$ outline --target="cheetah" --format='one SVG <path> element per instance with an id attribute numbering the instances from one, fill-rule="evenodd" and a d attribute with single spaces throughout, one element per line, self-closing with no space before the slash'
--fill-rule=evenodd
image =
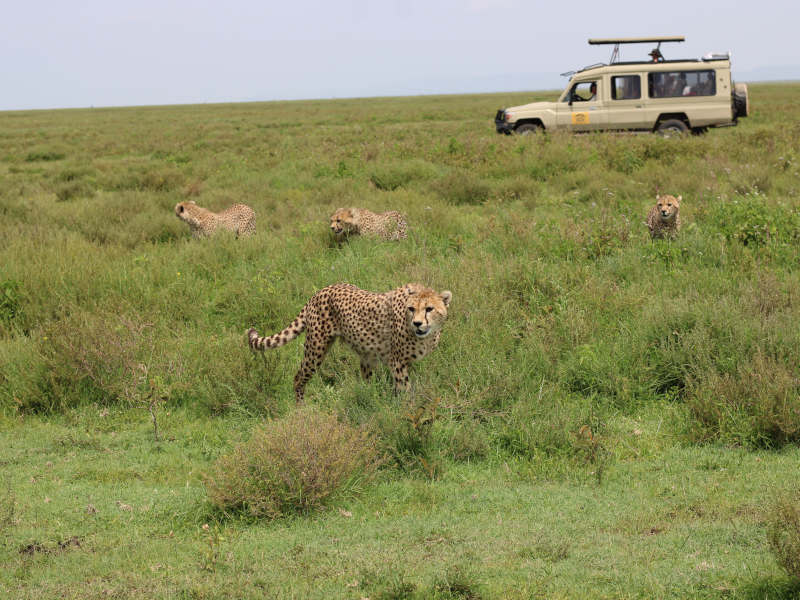
<path id="1" fill-rule="evenodd" d="M 391 368 L 396 392 L 407 391 L 409 387 L 408 370 L 411 362 L 421 359 L 438 346 L 442 326 L 446 320 L 452 296 L 450 291 L 437 292 L 419 284 L 410 283 L 385 293 L 368 292 L 346 282 L 324 287 L 311 298 L 291 324 L 282 331 L 270 337 L 260 337 L 254 328 L 248 329 L 247 336 L 251 351 L 261 351 L 282 346 L 306 331 L 304 355 L 300 368 L 294 379 L 294 390 L 297 403 L 303 403 L 305 385 L 319 366 L 334 339 L 339 336 L 353 348 L 360 357 L 361 376 L 368 380 L 380 360 Z"/>
<path id="2" fill-rule="evenodd" d="M 657 195 L 657 203 L 650 211 L 647 217 L 647 225 L 650 231 L 652 239 L 665 237 L 674 238 L 680 229 L 681 223 L 679 212 L 679 208 L 682 196 L 675 197 L 670 195 Z"/>
<path id="3" fill-rule="evenodd" d="M 249 206 L 242 204 L 235 204 L 222 212 L 216 213 L 196 205 L 194 201 L 179 202 L 175 207 L 176 216 L 187 223 L 191 230 L 193 237 L 198 238 L 207 237 L 221 229 L 232 231 L 237 235 L 248 235 L 255 232 L 255 213 Z"/>
<path id="4" fill-rule="evenodd" d="M 366 209 L 353 208 L 341 208 L 335 211 L 330 219 L 330 227 L 335 237 L 340 239 L 349 235 L 359 234 L 374 237 L 378 237 L 391 241 L 398 241 L 407 238 L 407 223 L 404 215 L 396 211 L 391 211 L 378 214 Z"/>

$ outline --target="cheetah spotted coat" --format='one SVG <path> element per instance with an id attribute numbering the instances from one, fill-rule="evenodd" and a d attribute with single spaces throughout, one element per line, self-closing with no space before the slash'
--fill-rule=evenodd
<path id="1" fill-rule="evenodd" d="M 259 351 L 279 347 L 296 338 L 301 332 L 306 331 L 304 357 L 294 380 L 294 388 L 297 402 L 303 402 L 305 385 L 319 366 L 334 339 L 341 336 L 361 358 L 361 373 L 364 378 L 369 378 L 378 362 L 386 363 L 392 371 L 396 391 L 406 391 L 409 385 L 408 369 L 411 363 L 422 358 L 437 347 L 452 295 L 449 291 L 438 293 L 419 284 L 409 284 L 384 293 L 368 292 L 348 283 L 340 283 L 322 289 L 313 296 L 290 325 L 282 331 L 269 337 L 260 337 L 253 327 L 247 333 L 250 349 Z"/>
<path id="2" fill-rule="evenodd" d="M 215 213 L 207 209 L 196 205 L 194 201 L 180 202 L 175 207 L 175 215 L 188 224 L 194 238 L 206 237 L 221 229 L 232 231 L 237 235 L 248 235 L 255 232 L 255 213 L 249 206 L 242 204 L 236 204 L 219 213 Z"/>
<path id="3" fill-rule="evenodd" d="M 354 208 L 339 208 L 331 217 L 331 229 L 334 235 L 339 238 L 358 234 L 373 237 L 377 237 L 391 241 L 397 241 L 407 238 L 407 223 L 404 215 L 396 211 L 392 211 L 381 213 L 375 213 L 369 210 L 352 207 Z"/>
<path id="4" fill-rule="evenodd" d="M 658 196 L 656 205 L 652 207 L 647 216 L 647 224 L 652 239 L 658 238 L 662 239 L 665 237 L 674 238 L 680 229 L 681 223 L 679 212 L 680 203 L 683 197 L 679 196 L 676 198 L 670 195 Z"/>

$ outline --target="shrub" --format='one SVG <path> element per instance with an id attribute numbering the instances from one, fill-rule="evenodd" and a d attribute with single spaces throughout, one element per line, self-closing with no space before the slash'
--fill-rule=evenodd
<path id="1" fill-rule="evenodd" d="M 447 568 L 446 572 L 439 575 L 434 582 L 432 597 L 437 599 L 446 600 L 479 600 L 483 597 L 478 589 L 477 577 L 470 568 L 466 568 L 456 565 Z"/>
<path id="2" fill-rule="evenodd" d="M 489 185 L 481 179 L 467 172 L 458 171 L 450 174 L 434 183 L 433 188 L 441 197 L 455 205 L 472 204 L 480 204 L 488 199 L 491 189 Z"/>
<path id="3" fill-rule="evenodd" d="M 756 353 L 749 362 L 739 364 L 735 373 L 720 374 L 714 370 L 707 371 L 700 376 L 693 376 L 688 379 L 686 393 L 687 403 L 693 420 L 693 437 L 698 440 L 719 440 L 752 447 L 773 447 L 800 440 L 800 379 L 792 369 L 781 361 Z"/>
<path id="4" fill-rule="evenodd" d="M 383 165 L 377 165 L 370 175 L 370 180 L 378 189 L 386 191 L 391 191 L 404 186 L 415 180 L 420 180 L 429 179 L 435 176 L 436 170 L 434 166 L 429 163 L 419 160 Z"/>
<path id="5" fill-rule="evenodd" d="M 256 429 L 250 440 L 236 447 L 231 453 L 220 458 L 215 464 L 210 475 L 206 476 L 205 483 L 211 503 L 223 510 L 241 511 L 256 517 L 275 518 L 289 514 L 306 513 L 324 506 L 338 495 L 356 492 L 360 481 L 373 475 L 380 462 L 379 454 L 374 440 L 365 430 L 341 423 L 332 415 L 324 414 L 313 409 L 300 409 L 283 418 Z"/>
<path id="6" fill-rule="evenodd" d="M 729 240 L 735 240 L 746 246 L 761 246 L 773 241 L 793 242 L 800 239 L 800 214 L 784 206 L 772 206 L 767 204 L 765 197 L 756 192 L 717 206 L 712 218 L 721 233 Z"/>
<path id="7" fill-rule="evenodd" d="M 154 326 L 137 313 L 122 314 L 103 310 L 94 312 L 73 309 L 73 314 L 50 322 L 40 329 L 39 352 L 47 369 L 45 381 L 39 381 L 37 385 L 44 390 L 50 401 L 39 408 L 50 410 L 79 405 L 85 401 L 92 401 L 104 404 L 119 403 L 134 404 L 149 392 L 148 379 L 157 376 L 162 379 L 165 396 L 171 395 L 173 386 L 177 385 L 182 367 L 182 359 L 168 358 L 156 348 L 157 333 Z M 24 402 L 37 409 L 35 398 Z"/>
<path id="8" fill-rule="evenodd" d="M 0 282 L 0 323 L 9 323 L 20 313 L 20 283 L 14 280 L 4 280 Z"/>
<path id="9" fill-rule="evenodd" d="M 50 150 L 41 150 L 29 152 L 25 158 L 25 162 L 54 161 L 64 159 L 66 155 L 61 152 Z"/>
<path id="10" fill-rule="evenodd" d="M 767 518 L 767 537 L 770 547 L 778 562 L 792 578 L 800 580 L 800 505 L 786 498 L 776 500 Z"/>
<path id="11" fill-rule="evenodd" d="M 181 188 L 185 183 L 185 175 L 176 168 L 168 166 L 160 166 L 150 163 L 138 164 L 134 163 L 129 165 L 120 165 L 116 170 L 103 174 L 100 181 L 104 189 L 115 191 L 132 190 L 143 191 L 166 192 Z"/>
<path id="12" fill-rule="evenodd" d="M 58 186 L 56 190 L 56 197 L 57 201 L 62 202 L 70 200 L 74 198 L 89 197 L 93 197 L 95 192 L 95 191 L 91 183 L 84 180 L 72 180 Z"/>
<path id="13" fill-rule="evenodd" d="M 430 479 L 436 478 L 440 470 L 440 465 L 434 454 L 433 426 L 438 417 L 437 410 L 440 398 L 433 399 L 420 397 L 412 400 L 408 403 L 405 410 L 398 414 L 396 410 L 381 413 L 377 416 L 375 424 L 383 449 L 399 469 L 405 472 L 422 472 Z"/>

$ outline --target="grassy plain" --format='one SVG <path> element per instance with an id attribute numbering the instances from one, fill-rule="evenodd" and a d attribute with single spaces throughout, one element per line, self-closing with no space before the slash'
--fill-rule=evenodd
<path id="1" fill-rule="evenodd" d="M 800 463 L 800 123 L 799 84 L 751 85 L 754 114 L 737 127 L 679 139 L 617 135 L 501 137 L 491 122 L 495 109 L 551 96 L 538 93 L 0 113 L 0 565 L 0 595 L 5 598 L 256 598 L 796 598 L 800 590 L 779 568 L 766 543 L 766 512 L 776 496 L 797 495 Z M 291 381 L 303 351 L 300 341 L 254 360 L 243 341 L 247 326 L 273 333 L 289 323 L 314 291 L 340 280 L 380 292 L 414 280 L 454 292 L 450 316 L 438 350 L 412 368 L 413 395 L 397 399 L 385 370 L 369 383 L 360 381 L 356 356 L 336 345 L 305 392 L 309 404 L 374 432 L 389 458 L 377 478 L 335 498 L 329 510 L 268 521 L 221 513 L 209 504 L 202 476 L 263 420 L 280 419 L 294 409 Z M 408 214 L 410 238 L 399 245 L 356 239 L 338 246 L 328 238 L 327 216 L 336 208 L 351 205 Z M 193 240 L 171 209 L 186 197 L 216 211 L 238 201 L 256 209 L 258 234 L 248 239 Z M 651 241 L 642 222 L 658 191 L 682 196 L 683 231 L 677 241 Z M 155 439 L 148 402 L 156 397 L 159 438 Z"/>

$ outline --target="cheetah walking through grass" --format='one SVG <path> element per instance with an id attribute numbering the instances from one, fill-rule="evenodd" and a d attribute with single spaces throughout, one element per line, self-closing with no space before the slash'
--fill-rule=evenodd
<path id="1" fill-rule="evenodd" d="M 452 295 L 450 291 L 437 292 L 419 284 L 408 284 L 384 293 L 368 292 L 348 283 L 339 283 L 322 289 L 313 296 L 290 325 L 282 331 L 270 337 L 260 337 L 254 328 L 248 329 L 247 336 L 250 349 L 259 351 L 282 346 L 306 330 L 304 358 L 294 380 L 295 396 L 298 403 L 303 402 L 305 385 L 317 369 L 335 338 L 341 337 L 360 355 L 362 376 L 368 380 L 378 362 L 383 362 L 391 368 L 396 391 L 406 391 L 409 386 L 408 370 L 411 363 L 424 357 L 437 347 L 443 325 L 446 320 Z"/>
<path id="2" fill-rule="evenodd" d="M 340 239 L 350 235 L 362 235 L 380 238 L 391 241 L 397 241 L 407 238 L 407 224 L 405 216 L 395 210 L 379 214 L 368 210 L 353 207 L 351 208 L 341 208 L 334 212 L 330 219 L 330 226 L 334 236 Z"/>
<path id="3" fill-rule="evenodd" d="M 255 213 L 249 206 L 242 204 L 236 204 L 219 213 L 215 213 L 205 208 L 196 205 L 195 201 L 187 201 L 176 204 L 175 209 L 176 216 L 188 224 L 194 238 L 208 237 L 220 229 L 234 232 L 237 236 L 242 235 L 249 235 L 255 232 Z"/>

